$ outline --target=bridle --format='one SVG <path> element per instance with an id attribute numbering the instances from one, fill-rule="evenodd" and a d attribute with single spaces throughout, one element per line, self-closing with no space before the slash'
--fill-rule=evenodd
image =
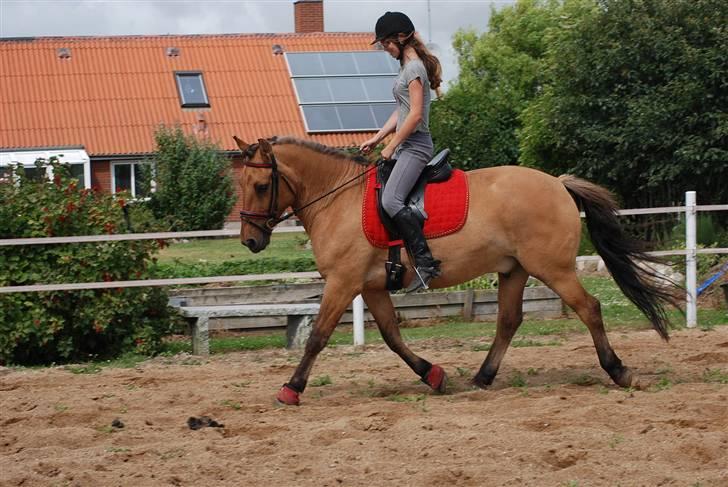
<path id="1" fill-rule="evenodd" d="M 278 218 L 278 199 L 280 180 L 281 178 L 285 182 L 292 194 L 296 195 L 292 185 L 284 175 L 279 171 L 275 155 L 271 152 L 268 154 L 270 162 L 254 162 L 247 160 L 252 157 L 258 148 L 252 145 L 244 154 L 244 166 L 255 168 L 267 168 L 271 169 L 271 196 L 267 213 L 245 210 L 240 210 L 240 217 L 242 222 L 248 223 L 261 231 L 266 235 L 270 236 L 275 226 L 299 213 L 300 211 L 337 191 L 348 184 L 376 169 L 387 161 L 381 158 L 377 163 L 363 171 L 359 174 L 343 183 L 333 189 L 302 206 L 294 209 L 290 212 L 286 212 Z M 254 220 L 266 220 L 261 224 Z"/>
<path id="2" fill-rule="evenodd" d="M 290 213 L 286 213 L 278 218 L 278 199 L 280 180 L 281 178 L 285 182 L 291 192 L 295 194 L 291 185 L 287 178 L 280 173 L 275 156 L 272 152 L 269 154 L 270 162 L 258 162 L 246 161 L 242 164 L 247 167 L 260 168 L 271 168 L 271 196 L 267 213 L 244 210 L 240 210 L 240 215 L 241 221 L 248 223 L 257 228 L 269 236 L 277 224 L 295 215 L 297 210 Z M 266 220 L 263 224 L 258 223 L 254 220 Z"/>

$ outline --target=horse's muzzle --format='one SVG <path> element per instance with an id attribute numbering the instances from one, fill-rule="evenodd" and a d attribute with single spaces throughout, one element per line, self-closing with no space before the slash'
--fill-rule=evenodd
<path id="1" fill-rule="evenodd" d="M 269 243 L 269 239 L 265 237 L 259 240 L 252 238 L 247 239 L 240 242 L 245 246 L 253 253 L 257 253 L 265 249 Z"/>

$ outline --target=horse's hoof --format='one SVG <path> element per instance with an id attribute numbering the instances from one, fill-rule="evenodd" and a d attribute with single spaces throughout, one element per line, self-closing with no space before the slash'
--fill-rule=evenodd
<path id="1" fill-rule="evenodd" d="M 277 404 L 284 406 L 298 406 L 300 403 L 300 397 L 299 393 L 292 389 L 288 384 L 284 384 L 277 394 L 276 399 Z"/>
<path id="2" fill-rule="evenodd" d="M 630 388 L 633 384 L 633 375 L 631 371 L 628 367 L 624 367 L 619 371 L 619 375 L 613 378 L 614 382 L 621 387 L 626 388 Z"/>
<path id="3" fill-rule="evenodd" d="M 430 386 L 433 390 L 439 393 L 445 393 L 447 386 L 447 376 L 443 368 L 439 365 L 433 364 L 430 370 L 426 376 L 423 380 L 426 384 Z"/>
<path id="4" fill-rule="evenodd" d="M 475 388 L 481 389 L 483 390 L 487 389 L 490 384 L 477 377 L 474 377 L 471 381 L 471 385 Z"/>

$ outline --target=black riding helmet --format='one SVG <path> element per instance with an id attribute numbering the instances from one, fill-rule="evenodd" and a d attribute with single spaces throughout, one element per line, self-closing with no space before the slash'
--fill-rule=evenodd
<path id="1" fill-rule="evenodd" d="M 415 31 L 415 27 L 409 17 L 403 13 L 399 12 L 392 12 L 388 11 L 377 20 L 375 28 L 375 40 L 370 44 L 374 44 L 388 38 L 400 33 L 409 34 Z"/>

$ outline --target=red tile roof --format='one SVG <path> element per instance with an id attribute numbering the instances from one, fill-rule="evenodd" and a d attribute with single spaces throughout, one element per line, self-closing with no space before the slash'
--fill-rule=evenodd
<path id="1" fill-rule="evenodd" d="M 98 37 L 54 37 L 27 39 L 0 39 L 0 148 L 49 147 L 83 145 L 91 156 L 102 155 L 151 153 L 154 149 L 153 131 L 161 123 L 172 125 L 179 122 L 186 132 L 194 131 L 199 111 L 180 108 L 174 71 L 202 70 L 211 108 L 204 113 L 209 135 L 226 150 L 237 149 L 231 137 L 234 133 L 247 142 L 273 135 L 293 135 L 335 146 L 346 146 L 358 143 L 371 135 L 367 133 L 306 134 L 284 56 L 272 54 L 272 45 L 279 44 L 288 52 L 313 51 L 346 51 L 371 50 L 369 33 L 316 33 L 312 34 L 242 34 L 220 35 Z M 63 59 L 58 56 L 57 49 L 70 48 L 71 58 Z M 168 47 L 180 48 L 179 57 L 169 57 L 165 52 Z"/>

